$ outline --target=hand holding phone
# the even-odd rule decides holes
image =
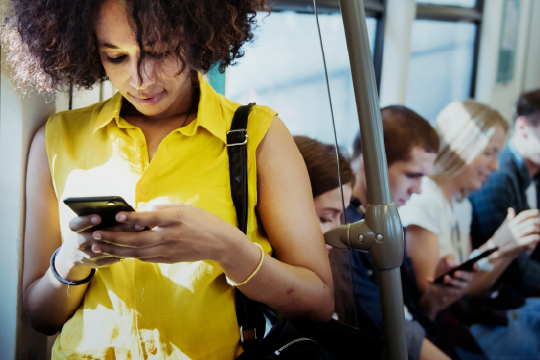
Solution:
[[[121,211],[135,211],[133,207],[126,202],[121,196],[104,196],[102,197],[72,197],[64,199],[64,203],[68,206],[79,216],[83,216],[96,214],[100,216],[101,220],[100,224],[94,226],[90,229],[95,230],[118,224],[115,218],[116,214]]]
[[[110,266],[120,261],[120,257],[111,256],[93,252],[91,248],[96,242],[92,235],[94,230],[106,228],[119,224],[115,218],[116,214],[120,211],[134,211],[133,207],[126,203],[125,200],[118,196],[106,196],[104,197],[74,197],[64,199],[64,203],[70,207],[78,216],[72,219],[69,224],[70,229],[72,232],[64,237],[64,241],[60,250],[55,260],[55,266],[58,274],[65,279],[76,281],[86,278],[92,269]],[[128,226],[124,224],[117,227],[124,229],[120,231],[137,231],[137,229],[127,230]],[[96,224],[94,217],[90,216],[95,214],[99,215],[102,219]]]
[[[494,253],[498,250],[498,247],[491,249],[486,251],[479,255],[468,260],[460,265],[456,266],[446,273],[440,276],[434,280],[434,283],[439,284],[443,283],[445,276],[448,275],[452,276],[457,271],[472,271],[475,263],[479,260],[488,256]]]

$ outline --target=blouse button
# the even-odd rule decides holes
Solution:
[[[141,139],[136,139],[136,145],[140,147],[142,147],[144,145],[144,141]]]
[[[143,186],[142,185],[139,189],[141,193],[146,194],[148,190],[147,187]]]

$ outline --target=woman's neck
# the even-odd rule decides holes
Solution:
[[[456,178],[450,178],[452,179],[437,180],[436,182],[449,204],[452,205],[452,201],[455,195],[460,192],[460,191],[462,187],[459,183]]]

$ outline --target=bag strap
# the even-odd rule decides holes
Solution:
[[[232,199],[237,212],[238,224],[239,229],[245,233],[247,232],[248,187],[247,170],[247,143],[248,139],[247,128],[247,123],[249,114],[254,103],[250,103],[239,107],[234,114],[230,130],[227,133],[227,143],[229,159],[229,165],[230,179]]]
[[[236,210],[239,229],[247,234],[248,202],[247,152],[247,143],[248,139],[247,128],[248,117],[252,107],[256,103],[250,103],[239,107],[234,114],[230,130],[227,133],[227,144],[229,159],[229,168],[232,199]],[[235,288],[235,302],[237,321],[240,331],[241,343],[245,351],[254,349],[259,343],[263,334],[257,333],[258,314],[259,312],[256,303],[248,299],[241,291]]]

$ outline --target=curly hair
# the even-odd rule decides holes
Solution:
[[[14,80],[21,86],[31,84],[41,91],[63,91],[71,87],[79,89],[90,89],[94,84],[108,79],[98,52],[98,44],[92,23],[106,0],[67,1],[63,0],[12,0],[1,33],[2,44],[8,49],[7,61],[15,70]],[[236,64],[235,60],[243,56],[242,46],[253,39],[258,9],[268,11],[264,0],[124,0],[130,24],[140,49],[139,72],[147,52],[144,47],[155,46],[151,51],[167,56],[175,56],[181,64],[181,73],[187,67],[206,73],[216,64],[222,73],[227,66]]]

